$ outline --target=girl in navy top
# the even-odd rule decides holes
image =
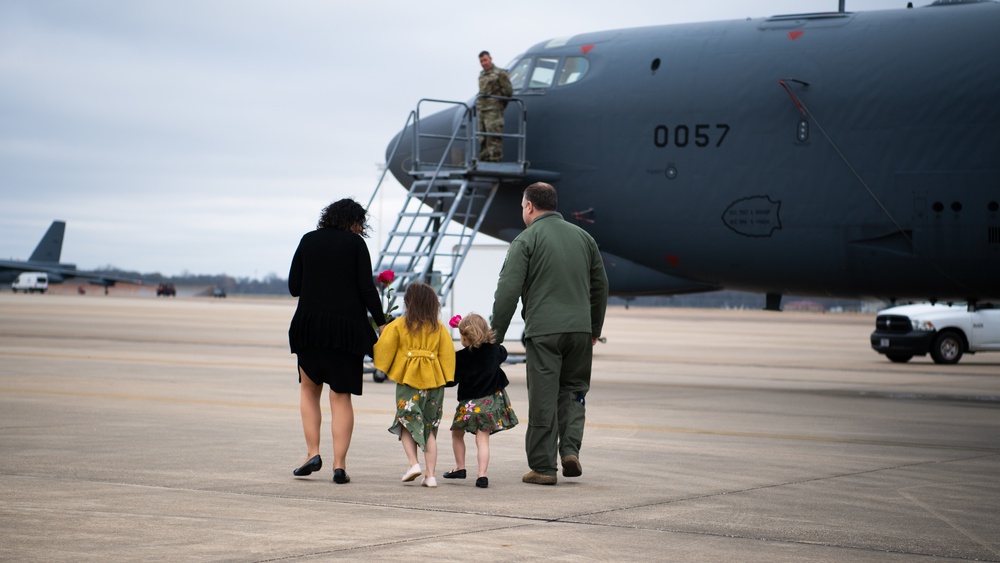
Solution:
[[[507,356],[507,350],[501,345],[495,344],[494,336],[486,320],[476,313],[470,313],[458,323],[463,349],[456,353],[455,381],[447,386],[458,385],[457,397],[459,402],[451,428],[456,467],[453,471],[444,473],[444,477],[450,479],[466,479],[464,434],[468,432],[475,435],[478,454],[478,475],[476,486],[482,488],[488,487],[487,470],[490,456],[489,447],[490,434],[514,427],[518,422],[505,389],[509,382],[501,367]]]

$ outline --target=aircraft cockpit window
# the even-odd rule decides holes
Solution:
[[[571,56],[562,61],[557,57],[541,57],[537,59],[530,57],[522,58],[514,62],[509,71],[509,76],[514,90],[537,90],[549,88],[554,85],[561,86],[575,83],[582,79],[589,70],[589,63],[586,58]]]
[[[529,88],[547,88],[551,86],[555,78],[555,73],[559,62],[559,58],[543,58],[538,59],[531,75]]]
[[[511,68],[509,72],[509,77],[514,90],[519,90],[524,89],[528,74],[533,60],[529,57],[518,60]]]
[[[586,73],[589,68],[589,64],[586,58],[580,57],[567,57],[560,71],[557,83],[559,86],[571,84],[580,80]]]

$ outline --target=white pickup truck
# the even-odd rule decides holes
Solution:
[[[874,350],[894,362],[906,362],[916,355],[924,356],[929,353],[936,364],[956,364],[964,354],[988,351],[1000,351],[1000,309],[989,303],[981,303],[973,305],[959,304],[950,305],[938,303],[909,305],[889,308],[879,312],[876,319],[876,329],[871,335],[871,345]]]

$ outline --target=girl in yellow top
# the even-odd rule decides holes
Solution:
[[[385,372],[396,384],[396,400],[397,410],[395,420],[389,431],[398,435],[411,466],[402,479],[403,483],[412,481],[423,472],[418,462],[417,444],[424,450],[426,473],[421,485],[436,488],[435,470],[437,457],[436,433],[442,416],[445,384],[454,381],[455,363],[455,350],[448,328],[439,320],[440,303],[434,290],[426,284],[416,282],[409,285],[404,295],[405,315],[393,321],[386,326],[374,348],[373,364],[375,368]]]

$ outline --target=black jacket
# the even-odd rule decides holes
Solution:
[[[478,348],[465,348],[456,352],[456,362],[455,381],[446,385],[451,386],[458,385],[457,397],[458,401],[465,401],[489,396],[506,387],[509,382],[504,372],[500,366],[507,357],[507,351],[502,345],[485,343]]]
[[[300,298],[289,329],[289,341],[292,354],[307,348],[323,348],[370,355],[377,336],[367,317],[369,312],[378,325],[386,324],[380,297],[373,280],[371,260],[367,245],[361,236],[345,231],[328,228],[312,231],[303,236],[293,257],[288,279],[290,295]]]

